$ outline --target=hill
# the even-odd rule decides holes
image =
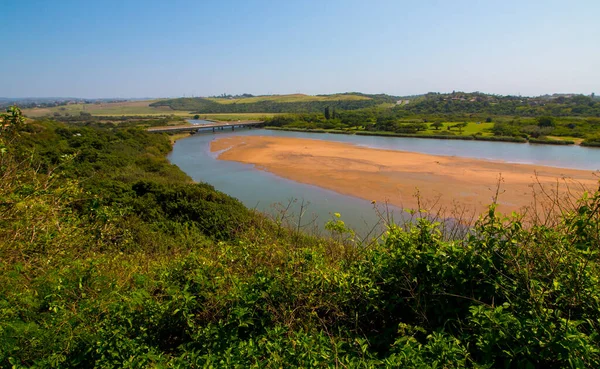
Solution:
[[[559,116],[600,116],[600,101],[593,97],[577,94],[563,94],[547,95],[536,97],[504,96],[479,93],[454,92],[450,94],[430,93],[416,99],[407,105],[397,107],[413,114],[476,114],[530,116],[540,116],[544,115]]]
[[[168,107],[174,110],[188,110],[199,114],[222,113],[307,113],[322,112],[327,107],[343,110],[353,110],[385,104],[396,103],[396,97],[383,95],[351,94],[320,95],[312,96],[299,94],[289,95],[275,95],[248,97],[235,99],[215,98],[183,98],[163,100],[150,104],[151,107]]]
[[[23,114],[29,117],[56,116],[79,116],[82,112],[98,116],[106,116],[157,115],[189,115],[189,112],[178,111],[174,111],[167,106],[155,107],[149,105],[160,100],[152,100],[118,101],[111,102],[99,101],[95,102],[65,101],[60,103],[60,105],[44,106],[37,106],[23,109]]]
[[[370,100],[369,97],[362,95],[347,94],[324,95],[316,95],[314,96],[302,94],[290,94],[288,95],[275,95],[257,96],[241,98],[207,98],[210,100],[222,104],[245,104],[256,103],[264,101],[269,101],[278,103],[299,102],[326,101],[339,101]]]

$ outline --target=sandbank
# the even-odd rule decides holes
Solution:
[[[450,209],[461,207],[478,212],[484,211],[493,201],[498,191],[498,209],[506,213],[534,204],[534,192],[541,194],[542,189],[548,194],[554,193],[560,196],[577,196],[585,190],[594,191],[598,188],[598,172],[524,164],[519,164],[459,157],[440,156],[411,152],[366,148],[350,144],[310,139],[260,136],[230,136],[217,139],[211,143],[211,151],[219,152],[218,159],[253,164],[259,169],[299,182],[313,185],[371,201],[385,202],[405,208],[416,209],[419,205]],[[420,200],[415,196],[418,190]]]

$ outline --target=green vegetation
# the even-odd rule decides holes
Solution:
[[[452,93],[454,94],[429,94],[412,100],[407,104],[396,105],[392,108],[380,105],[356,110],[336,110],[335,115],[331,114],[330,106],[326,106],[321,113],[290,114],[277,116],[267,120],[268,126],[308,130],[332,130],[353,133],[395,135],[405,137],[479,139],[564,145],[578,143],[590,146],[598,146],[600,130],[600,103],[581,95],[565,97],[516,98],[479,94]]]
[[[351,134],[366,136],[382,136],[395,137],[418,138],[441,139],[472,140],[506,142],[527,143],[527,139],[520,137],[507,136],[459,135],[454,135],[432,134],[399,133],[386,131],[362,131],[358,130],[354,131],[349,130],[329,129],[311,129],[305,128],[283,127],[267,126],[266,129],[315,133]],[[535,143],[569,144],[574,143],[570,141],[548,140],[540,141]]]
[[[353,93],[321,96],[293,95],[281,95],[250,97],[235,99],[213,98],[183,98],[163,100],[150,104],[151,107],[167,107],[174,110],[192,110],[199,114],[226,113],[310,113],[320,112],[329,107],[340,110],[352,110],[375,106],[382,104],[395,102],[395,98],[387,95],[368,95]]]
[[[22,110],[24,114],[29,117],[70,117],[77,116],[82,112],[97,116],[163,116],[170,115],[189,116],[189,111],[174,111],[167,107],[152,107],[149,105],[160,100],[147,100],[145,101],[134,101],[103,103],[84,103],[71,104],[53,107],[31,108]]]
[[[571,140],[562,140],[550,139],[545,137],[540,139],[541,138],[536,138],[530,137],[529,140],[530,143],[550,144],[557,145],[571,145],[575,144],[575,142]]]
[[[319,130],[353,132],[389,132],[403,136],[444,138],[459,137],[466,139],[505,140],[559,145],[576,143],[588,146],[600,146],[600,101],[584,95],[560,95],[533,97],[500,96],[477,93],[454,92],[450,94],[431,93],[406,99],[385,95],[370,95],[355,93],[310,96],[300,94],[260,96],[245,94],[237,96],[224,95],[219,97],[201,98],[183,98],[147,101],[103,102],[80,104],[69,104],[53,107],[26,109],[25,114],[31,117],[45,116],[66,122],[77,121],[86,116],[102,121],[127,120],[132,117],[151,120],[152,116],[171,117],[171,121],[180,121],[185,118],[194,118],[220,120],[267,120],[270,126],[314,131]]]
[[[323,95],[318,95],[314,96],[301,94],[292,94],[288,95],[279,95],[257,96],[238,98],[209,98],[207,99],[222,104],[254,104],[259,102],[268,101],[278,103],[307,102],[338,101],[348,101],[371,100],[369,97],[357,94],[345,94]]]
[[[582,146],[599,147],[600,147],[600,136],[593,136],[585,140],[581,143]]]
[[[506,115],[528,117],[550,116],[554,117],[563,116],[600,116],[600,101],[596,100],[591,97],[582,95],[563,95],[532,97],[506,96],[489,95],[481,93],[473,93],[455,92],[451,94],[430,93],[401,108],[411,113],[420,115],[443,114],[482,114],[506,116]]]
[[[472,122],[462,122],[467,124],[461,127],[456,126],[462,123],[450,122],[436,122],[429,124],[429,128],[423,132],[429,134],[439,134],[445,131],[450,132],[461,135],[476,135],[491,136],[492,134],[491,129],[494,125],[492,123],[488,123],[476,122],[470,121]],[[436,130],[436,126],[440,128]]]
[[[571,206],[554,202],[546,208],[557,216],[543,221],[515,215],[503,218],[492,205],[465,237],[444,239],[443,225],[430,222],[417,210],[414,223],[406,228],[391,224],[381,241],[358,245],[350,243],[351,233],[337,216],[327,226],[332,238],[317,238],[284,228],[208,185],[194,182],[164,158],[170,149],[169,137],[129,126],[86,122],[76,125],[51,121],[25,122],[16,108],[0,117],[0,367],[168,367],[179,368],[210,367],[435,367],[598,368],[600,357],[600,193],[587,195]]]
[[[258,120],[263,121],[276,116],[280,114],[272,113],[252,113],[232,114],[223,113],[219,114],[197,114],[199,119],[204,119],[220,121],[232,121],[243,120],[241,121],[250,120]]]

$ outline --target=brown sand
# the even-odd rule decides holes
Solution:
[[[484,210],[492,202],[497,190],[498,180],[501,175],[499,209],[504,212],[512,211],[533,204],[533,191],[541,191],[540,184],[548,191],[557,189],[557,181],[561,184],[557,192],[564,196],[569,187],[572,194],[579,195],[585,188],[592,191],[598,188],[598,172],[492,161],[455,157],[439,156],[410,152],[365,148],[349,144],[307,139],[257,136],[233,136],[217,139],[211,143],[211,152],[225,150],[219,155],[219,159],[255,164],[258,168],[295,181],[322,187],[344,194],[380,202],[385,201],[398,206],[415,209],[418,204],[416,194],[418,189],[421,198],[437,201],[437,206],[452,208],[458,204],[479,212]]]

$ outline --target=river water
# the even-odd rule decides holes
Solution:
[[[253,165],[234,162],[217,160],[217,153],[210,153],[210,142],[216,138],[226,135],[255,135],[306,138],[349,143],[366,147],[417,152],[436,155],[455,156],[588,170],[600,170],[600,149],[572,146],[541,145],[497,142],[450,140],[423,139],[292,132],[257,129],[237,129],[233,133],[229,128],[215,133],[202,133],[177,141],[168,158],[196,181],[209,183],[219,190],[239,199],[248,207],[257,209],[275,216],[285,214],[292,225],[300,224],[303,229],[323,229],[323,224],[332,217],[334,213],[340,213],[344,221],[362,235],[368,234],[380,219],[372,204],[368,201],[340,194],[314,186],[294,182],[254,168]],[[400,218],[403,212],[396,208],[389,207],[390,215]],[[303,201],[308,204],[300,218],[300,205]],[[294,202],[287,212],[283,212],[290,202]],[[385,209],[380,204],[379,211],[386,213]]]

